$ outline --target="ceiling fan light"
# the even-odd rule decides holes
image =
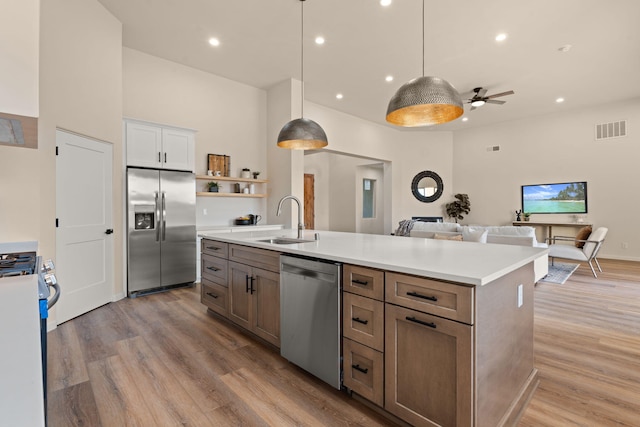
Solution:
[[[427,126],[449,122],[461,116],[464,112],[462,101],[458,92],[450,83],[443,79],[431,76],[425,77],[424,76],[409,81],[399,88],[389,102],[386,118],[388,122],[398,126],[409,127]]]
[[[328,145],[327,137],[324,131],[320,125],[314,121],[306,118],[301,118],[292,120],[285,124],[278,135],[277,146],[281,148],[300,150],[309,150],[322,148]]]
[[[476,101],[472,101],[471,104],[474,107],[480,107],[484,105],[485,103],[485,101],[483,100],[474,100]]]

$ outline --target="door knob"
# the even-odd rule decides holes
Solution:
[[[108,235],[113,233],[115,231],[112,229],[107,229],[105,232],[105,234],[109,234]]]

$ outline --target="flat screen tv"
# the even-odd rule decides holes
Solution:
[[[521,190],[522,204],[522,211],[527,213],[544,214],[561,214],[565,213],[576,214],[587,214],[587,182],[569,182],[567,183],[541,184],[531,185],[523,185]]]

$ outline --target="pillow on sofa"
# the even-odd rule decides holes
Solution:
[[[581,228],[576,235],[576,239],[575,246],[578,248],[583,248],[585,243],[586,242],[581,242],[577,240],[588,240],[588,239],[592,232],[592,227],[590,226],[586,226],[582,228]]]
[[[463,240],[466,241],[476,242],[483,243],[487,243],[487,238],[488,232],[486,228],[482,227],[462,226],[462,232]]]
[[[463,237],[462,234],[452,234],[446,233],[448,234],[440,233],[435,233],[433,238],[437,240],[448,240],[459,241],[463,241]]]

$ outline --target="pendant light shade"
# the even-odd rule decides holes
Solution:
[[[402,85],[389,102],[386,118],[388,122],[398,126],[409,127],[427,126],[449,122],[461,116],[464,112],[462,100],[456,89],[447,81],[438,77],[426,76],[424,71],[425,67],[424,33],[425,23],[425,1],[422,0],[422,77],[416,78]]]
[[[409,127],[426,126],[445,123],[460,117],[464,112],[462,101],[458,91],[448,82],[439,77],[418,77],[402,85],[389,102],[386,118],[388,122],[398,126]]]
[[[304,118],[304,44],[303,40],[304,32],[304,0],[300,0],[301,4],[301,82],[302,86],[301,95],[301,118],[292,120],[285,124],[278,136],[277,147],[288,149],[305,150],[319,149],[328,145],[326,134],[320,125],[312,120]]]
[[[320,125],[314,121],[306,118],[299,118],[291,121],[284,125],[279,134],[277,145],[282,148],[293,149],[299,149],[306,150],[323,148],[328,145],[326,134]]]

